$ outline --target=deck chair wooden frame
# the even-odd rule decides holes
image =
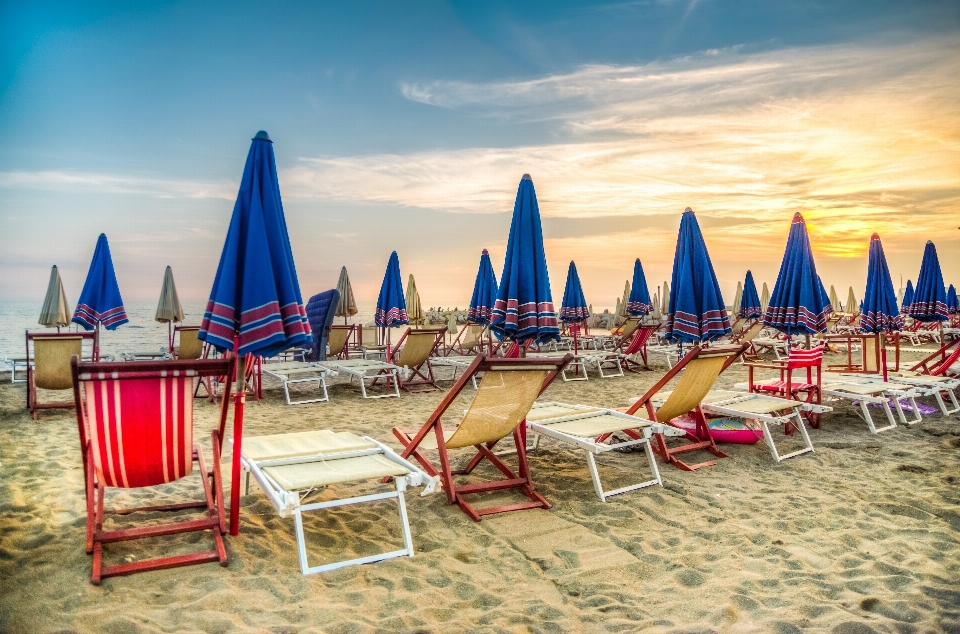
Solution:
[[[90,340],[96,353],[96,332],[34,332],[26,331],[27,407],[35,421],[38,419],[39,411],[43,409],[69,409],[75,407],[75,400],[63,401],[39,402],[37,389],[64,391],[72,389],[71,357],[75,356],[82,357],[82,346],[84,341]]]
[[[549,509],[551,505],[535,488],[527,462],[524,420],[534,402],[572,359],[570,353],[559,359],[518,358],[514,359],[489,358],[480,353],[455,383],[422,427],[415,432],[393,427],[393,432],[404,448],[401,457],[415,459],[430,476],[439,476],[450,504],[455,504],[472,519],[479,522],[484,515],[537,508]],[[474,376],[481,372],[485,373],[470,406],[457,428],[444,429],[442,418]],[[466,500],[467,495],[513,489],[524,495],[529,501],[477,509]],[[457,485],[453,476],[470,473],[485,459],[504,477],[498,480]],[[492,451],[499,441],[512,434],[518,465],[516,473]],[[464,469],[454,470],[450,461],[449,450],[472,447],[477,451]],[[424,453],[422,445],[430,435],[434,436],[439,456],[439,465],[435,465]]]
[[[956,339],[949,343],[942,344],[939,349],[930,354],[918,362],[909,367],[909,371],[931,376],[947,376],[948,369],[960,359],[960,339]]]
[[[716,464],[715,460],[692,464],[687,463],[676,456],[691,451],[706,451],[718,458],[730,457],[717,448],[700,403],[712,388],[718,376],[744,352],[746,344],[737,346],[725,346],[709,347],[695,346],[687,353],[652,387],[626,410],[626,414],[633,415],[642,407],[646,409],[648,420],[670,425],[673,418],[689,413],[693,415],[696,422],[695,432],[684,431],[682,438],[689,442],[678,446],[668,447],[663,434],[656,434],[653,450],[664,461],[682,470],[691,471]],[[654,408],[653,398],[679,373],[679,382],[661,407]],[[635,432],[625,431],[628,436],[639,438]]]
[[[429,474],[396,454],[391,448],[367,436],[360,437],[350,432],[315,431],[243,438],[241,465],[246,473],[246,490],[249,494],[249,478],[253,476],[282,519],[293,515],[301,570],[304,575],[324,572],[348,566],[371,563],[400,556],[415,557],[404,495],[407,487],[424,487],[421,496],[432,494],[440,479]],[[308,512],[391,499],[397,502],[404,545],[402,549],[315,566],[309,564],[305,540],[303,515]],[[377,480],[386,477],[393,478],[395,491],[342,498],[321,502],[303,503],[311,493],[339,484]]]
[[[483,349],[484,343],[483,335],[486,333],[486,326],[482,324],[476,324],[471,322],[467,322],[462,329],[460,329],[451,344],[446,348],[444,356],[451,356],[451,354],[458,356],[469,356],[477,353]]]
[[[262,400],[262,376],[263,356],[244,355],[243,361],[245,394],[258,400]],[[224,385],[235,382],[236,376],[211,376],[203,376],[195,388],[194,395],[198,397],[202,386],[207,393],[208,400],[215,403],[223,397]],[[214,347],[204,342],[202,360],[222,358],[225,353],[221,353]],[[239,362],[236,367],[240,367]]]
[[[539,449],[542,435],[573,446],[585,452],[595,492],[601,501],[605,502],[609,497],[656,485],[662,485],[662,479],[649,441],[653,435],[681,436],[685,432],[675,427],[656,423],[643,418],[604,408],[553,402],[536,402],[528,414],[526,423],[527,429],[533,437],[530,451]],[[642,445],[652,475],[650,479],[611,490],[605,490],[597,467],[597,457],[611,451],[623,451]],[[608,442],[614,433],[626,433],[626,429],[641,437],[617,442]]]
[[[336,372],[317,362],[290,361],[290,362],[263,363],[263,373],[273,377],[280,381],[285,395],[287,405],[296,405],[329,401],[326,379],[329,376],[337,376]],[[317,383],[317,389],[321,391],[322,395],[317,397],[291,401],[289,386],[302,383]]]
[[[179,333],[179,345],[175,345],[173,349],[173,355],[174,359],[187,360],[203,358],[204,346],[204,342],[199,340],[198,335],[200,330],[200,326],[175,326],[173,335],[175,344]]]
[[[825,346],[820,345],[809,350],[798,348],[790,348],[787,360],[773,360],[763,363],[748,363],[748,391],[754,393],[763,392],[784,398],[817,405],[822,405],[822,363]],[[780,374],[779,380],[757,383],[753,372],[757,369],[768,369],[777,370]],[[821,422],[821,414],[811,411],[805,411],[804,415],[810,427],[820,430]],[[794,371],[806,372],[806,381],[794,381]],[[787,428],[787,432],[791,434],[791,429]]]
[[[400,352],[393,351],[387,361],[399,367],[404,368],[406,376],[401,375],[399,388],[410,392],[423,392],[439,390],[433,371],[431,363],[431,357],[437,355],[445,340],[446,328],[413,329],[408,327],[397,343],[397,348]]]
[[[98,363],[82,363],[74,356],[71,366],[81,452],[85,475],[87,512],[86,551],[93,556],[91,582],[98,586],[103,578],[210,562],[226,566],[228,561],[222,537],[226,530],[221,469],[221,451],[228,415],[231,385],[225,385],[218,427],[212,431],[212,469],[208,470],[200,443],[193,443],[193,381],[197,378],[233,375],[236,368],[235,357],[228,352],[224,358],[212,360]],[[103,547],[108,544],[198,531],[211,531],[214,544],[211,550],[110,565],[103,565]],[[106,488],[133,489],[166,484],[192,475],[194,461],[198,464],[204,497],[201,501],[118,509],[105,509]],[[135,513],[178,512],[192,509],[202,512],[203,518],[145,525],[140,527],[105,530],[103,524],[108,515],[127,516]],[[234,427],[242,418],[242,409],[234,410]]]
[[[331,325],[328,338],[329,353],[326,355],[328,359],[335,358],[349,359],[350,338],[356,338],[356,324],[348,325]]]
[[[647,346],[651,336],[660,328],[660,324],[654,325],[649,325],[641,324],[635,331],[630,340],[624,345],[619,345],[617,349],[622,366],[629,371],[638,372],[642,369],[649,370],[647,350]],[[635,361],[638,355],[644,361],[642,366]]]

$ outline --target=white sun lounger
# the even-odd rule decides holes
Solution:
[[[894,428],[897,424],[890,405],[891,400],[902,424],[911,425],[922,421],[915,400],[916,390],[910,385],[858,380],[856,378],[828,373],[823,374],[822,394],[831,397],[859,403],[859,415],[866,422],[871,433],[875,434],[881,431]],[[879,428],[875,426],[868,407],[871,403],[881,405],[890,425]],[[915,416],[913,420],[907,420],[900,402],[901,397],[909,400]]]
[[[15,374],[19,371],[25,375],[27,371],[27,361],[26,357],[10,357],[2,360],[10,371],[11,379],[11,383],[23,383],[27,382],[27,378],[17,379]]]
[[[684,436],[683,430],[612,410],[580,405],[572,405],[554,402],[539,402],[534,404],[526,418],[527,429],[534,436],[532,444],[534,449],[538,448],[541,436],[548,436],[584,450],[596,493],[602,502],[612,496],[654,485],[662,485],[661,477],[649,441],[653,434],[660,433],[671,436]],[[642,444],[653,475],[652,479],[609,491],[604,491],[597,468],[595,456],[612,451],[624,449]],[[642,438],[619,442],[605,443],[597,438],[608,439],[613,433],[631,429],[642,434]]]
[[[574,356],[574,360],[565,368],[561,374],[563,381],[573,381],[588,380],[587,371],[587,366],[596,368],[602,378],[614,378],[624,376],[620,359],[620,355],[616,352],[601,350],[590,350],[580,349]],[[561,351],[559,352],[531,353],[527,357],[554,358],[562,358],[567,352]],[[571,377],[566,376],[571,369],[575,369],[575,376]],[[606,366],[607,373],[603,373]]]
[[[414,557],[414,551],[404,499],[404,492],[408,486],[423,486],[422,497],[434,491],[439,481],[408,461],[403,459],[387,446],[369,437],[360,437],[350,432],[316,431],[243,438],[240,463],[247,473],[246,482],[249,493],[249,477],[251,473],[281,517],[294,516],[301,569],[303,574],[313,574],[352,565],[370,563],[401,556]],[[404,547],[398,550],[311,567],[308,563],[304,537],[303,512],[374,501],[396,498],[402,527]],[[312,492],[335,484],[371,480],[378,481],[385,477],[393,477],[396,491],[304,504],[303,499]]]
[[[262,372],[280,380],[285,394],[287,405],[294,405],[319,402],[325,402],[329,400],[326,382],[326,376],[337,376],[336,372],[318,363],[313,362],[291,361],[290,362],[266,363],[262,365]],[[322,391],[322,397],[291,401],[289,389],[290,384],[309,383],[317,382],[317,388]]]
[[[467,369],[472,362],[476,359],[476,355],[450,355],[452,356],[430,358],[431,364],[435,367],[449,367],[453,368],[453,374],[452,379],[455,380],[457,376],[457,370],[462,371]],[[474,389],[477,389],[476,377],[471,377]]]
[[[353,359],[345,360],[336,359],[323,362],[324,366],[336,372],[341,372],[350,376],[351,383],[355,377],[359,379],[361,391],[363,398],[376,398],[399,397],[399,380],[402,369],[398,366],[374,359]],[[367,395],[365,381],[370,381],[371,385],[378,380],[386,380],[393,384],[393,392],[377,395]]]
[[[764,433],[763,437],[776,463],[807,453],[815,452],[812,443],[800,412],[827,413],[833,411],[831,407],[770,396],[745,392],[725,390],[712,390],[701,400],[701,409],[709,414],[759,421]],[[775,445],[769,428],[770,424],[777,425],[792,424],[799,430],[804,443],[804,448],[781,455]],[[662,406],[672,391],[664,391],[655,395],[652,400],[656,407]]]
[[[960,406],[955,391],[960,385],[960,379],[951,377],[924,375],[906,370],[888,372],[887,382],[908,385],[915,387],[918,396],[934,396],[942,413],[947,416],[960,412]],[[942,396],[943,391],[947,394],[951,402],[952,408],[948,407]],[[861,375],[865,377],[876,377],[882,381],[882,377],[878,375]]]

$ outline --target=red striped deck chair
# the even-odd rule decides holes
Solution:
[[[90,340],[96,351],[96,332],[66,332],[62,333],[42,332],[31,333],[27,330],[26,336],[27,402],[27,407],[36,421],[40,409],[65,408],[72,408],[76,406],[73,400],[40,402],[38,390],[63,391],[72,389],[71,364],[72,356],[81,356],[83,341]]]
[[[943,344],[940,348],[917,363],[909,368],[913,372],[918,372],[926,375],[935,376],[947,376],[951,367],[960,360],[960,339],[955,339],[947,344]]]
[[[687,353],[656,383],[624,413],[632,415],[642,408],[646,408],[647,418],[652,421],[679,427],[671,421],[676,418],[690,413],[696,421],[696,429],[674,439],[686,443],[669,447],[663,434],[654,434],[653,451],[666,462],[682,470],[689,471],[716,464],[715,460],[692,464],[687,463],[676,456],[690,451],[705,451],[719,458],[729,457],[717,447],[700,404],[713,387],[719,375],[738,358],[746,347],[746,343],[740,346],[694,347]],[[679,380],[666,401],[657,409],[653,404],[653,398],[679,374]],[[624,434],[634,439],[644,438],[635,430],[623,430]],[[607,436],[598,437],[598,442],[603,442]]]
[[[649,369],[647,355],[647,345],[651,336],[659,329],[660,325],[644,325],[639,327],[634,333],[625,346],[618,346],[618,350],[624,368],[633,372],[637,372],[639,368]],[[635,361],[638,354],[643,361],[642,366]]]
[[[819,345],[810,349],[790,348],[787,360],[774,360],[764,363],[747,363],[748,369],[749,391],[753,393],[766,393],[792,400],[820,405],[822,401],[822,385],[821,374],[825,345]],[[754,369],[771,369],[779,371],[779,379],[756,382],[754,374]],[[821,425],[821,413],[804,411],[802,412],[811,427],[819,429]],[[795,429],[794,425],[784,427],[785,433],[791,434]],[[800,370],[802,379],[795,380],[794,372]],[[805,369],[805,381],[802,375]]]
[[[228,565],[222,536],[226,531],[220,464],[231,387],[225,384],[218,428],[212,431],[212,470],[208,470],[200,444],[194,442],[193,403],[194,382],[198,377],[233,376],[236,358],[228,352],[224,358],[212,360],[104,363],[82,363],[74,356],[71,366],[80,441],[86,484],[87,514],[86,551],[93,556],[91,582],[97,586],[105,577],[211,562]],[[110,565],[103,565],[104,544],[210,530],[214,547],[209,550]],[[192,476],[201,480],[203,500],[114,510],[103,508],[106,488],[137,489],[167,484]],[[137,513],[148,513],[147,525],[105,529],[105,519],[123,517],[115,523],[128,524],[127,517]],[[155,518],[155,512],[184,512],[192,510],[202,517],[158,524]],[[234,426],[243,413],[234,411]],[[199,467],[194,475],[194,461]]]
[[[524,428],[525,418],[536,400],[573,358],[571,353],[560,359],[546,358],[502,359],[479,354],[462,374],[422,427],[417,432],[393,428],[393,433],[404,447],[401,458],[414,458],[430,476],[439,476],[450,504],[454,504],[475,521],[481,521],[483,515],[536,508],[550,508],[551,504],[536,491],[527,465]],[[465,499],[467,495],[517,489],[528,501],[476,508]],[[453,476],[469,474],[485,459],[504,477],[498,480],[457,484]],[[484,373],[471,403],[457,426],[450,423],[458,407],[451,408],[457,398],[479,373]],[[513,470],[493,450],[497,442],[512,435],[516,448],[517,470]],[[451,466],[450,451],[465,448],[476,450],[464,468],[455,470]],[[438,451],[438,465],[428,457],[426,451]]]

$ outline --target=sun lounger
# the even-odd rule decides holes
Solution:
[[[229,409],[231,383],[227,381],[220,411],[219,426],[212,431],[212,470],[208,470],[202,446],[194,441],[193,399],[194,381],[197,377],[234,376],[236,358],[228,353],[224,358],[213,360],[101,363],[81,363],[75,356],[70,364],[86,487],[87,524],[86,551],[93,556],[91,580],[96,586],[105,577],[211,562],[226,566],[228,560],[222,537],[226,530],[221,472],[221,448]],[[133,561],[103,566],[104,546],[112,543],[209,530],[214,542],[211,550],[145,560],[140,552]],[[204,499],[200,501],[147,506],[120,510],[104,510],[106,488],[130,490],[163,485],[165,497],[182,490],[168,485],[192,475],[194,461],[198,464]],[[123,515],[125,525],[138,513],[146,514],[145,524],[134,528],[104,529],[105,515]],[[157,512],[179,512],[191,509],[203,515],[198,519],[156,523]],[[242,407],[234,410],[234,428],[241,424]]]
[[[26,374],[27,372],[27,357],[9,357],[2,360],[10,371],[11,383],[20,383],[27,382]],[[24,378],[17,378],[17,373],[19,372],[23,374]]]
[[[960,378],[922,375],[905,370],[899,371],[888,371],[887,382],[908,385],[914,387],[919,397],[928,396],[934,397],[941,412],[946,417],[960,412],[960,404],[956,395],[956,390],[960,385]],[[948,406],[944,399],[945,395],[950,401],[952,408]]]
[[[853,402],[859,405],[858,415],[865,421],[871,433],[873,434],[896,427],[896,422],[890,405],[892,401],[902,424],[912,424],[920,422],[920,415],[915,400],[916,393],[910,386],[886,383],[859,381],[851,377],[823,374],[822,392],[825,396]],[[889,425],[882,427],[877,427],[872,419],[869,404],[880,406],[887,418]],[[910,400],[916,418],[911,421],[907,420],[900,403],[901,397]]]
[[[564,382],[570,381],[588,380],[587,371],[587,366],[596,368],[602,378],[614,378],[624,376],[620,360],[621,356],[617,352],[586,350],[575,353],[571,353],[563,351],[532,353],[528,354],[528,358],[561,358],[568,354],[573,354],[573,359],[570,363],[560,374]],[[571,377],[567,375],[571,371],[575,374]]]
[[[399,397],[399,385],[401,368],[396,365],[373,359],[352,359],[346,360],[334,359],[323,362],[324,367],[328,368],[338,373],[343,373],[349,376],[351,384],[354,378],[358,379],[363,398],[376,398]],[[372,386],[383,380],[387,386],[387,393],[375,395],[368,395],[366,381]],[[392,385],[392,392],[389,390]]]
[[[326,382],[326,376],[337,376],[335,372],[319,363],[296,361],[284,362],[264,363],[262,369],[264,373],[277,379],[281,382],[284,391],[287,404],[292,405],[320,402],[325,402],[329,400]],[[322,397],[291,401],[289,385],[302,383],[316,383],[318,389],[322,391]]]
[[[433,492],[439,480],[398,456],[392,449],[369,437],[360,437],[350,432],[316,431],[243,438],[240,463],[247,474],[247,488],[249,493],[249,476],[253,476],[281,517],[294,516],[300,565],[303,575],[328,571],[347,566],[370,563],[401,556],[414,557],[414,551],[403,492],[410,486],[423,486],[421,497]],[[308,564],[305,540],[303,514],[307,512],[390,499],[397,500],[404,545],[402,549],[315,566]],[[379,481],[386,476],[394,479],[395,491],[309,503],[302,502],[311,492],[338,484],[375,480]]]
[[[539,448],[541,436],[546,436],[584,450],[596,494],[604,502],[610,497],[654,485],[662,485],[662,480],[649,441],[654,434],[682,436],[685,432],[676,428],[613,410],[580,405],[572,405],[555,402],[539,402],[534,404],[526,418],[527,429],[533,436],[533,450]],[[612,451],[620,451],[642,445],[653,476],[651,479],[608,491],[604,490],[597,467],[596,456]],[[626,433],[629,429],[634,437],[624,441],[606,442],[613,439],[613,433]]]
[[[57,391],[65,391],[73,388],[73,380],[71,372],[71,357],[81,358],[83,340],[89,340],[95,346],[96,332],[42,333],[32,333],[28,331],[26,335],[27,401],[27,407],[36,421],[40,409],[65,408],[75,408],[75,400],[46,402],[39,402],[38,389]]]
[[[475,521],[480,521],[484,515],[519,510],[551,507],[550,503],[536,491],[527,464],[523,422],[535,401],[569,362],[572,358],[569,354],[561,359],[511,359],[489,358],[480,353],[460,377],[422,427],[414,432],[394,427],[393,432],[404,448],[401,457],[415,459],[430,476],[440,476],[449,504],[455,504]],[[443,419],[468,382],[481,371],[484,375],[469,407],[458,425],[444,424]],[[516,489],[529,501],[486,507],[479,510],[466,501],[466,496],[478,493]],[[470,474],[485,459],[504,477],[499,480],[458,484],[454,481],[454,474]],[[509,436],[513,437],[518,465],[516,473],[493,452],[495,444]],[[473,447],[475,453],[464,469],[455,471],[451,468],[450,450]],[[439,465],[428,458],[425,451],[436,447]]]
[[[440,389],[435,380],[431,363],[431,356],[436,354],[443,344],[446,332],[446,328],[416,329],[408,328],[397,343],[397,350],[391,351],[391,357],[388,361],[405,369],[405,376],[401,376],[399,388],[409,391],[432,391]]]

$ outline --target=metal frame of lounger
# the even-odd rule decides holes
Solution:
[[[859,409],[858,414],[866,423],[872,434],[894,428],[897,424],[890,406],[892,400],[902,423],[909,425],[898,398],[909,398],[914,408],[914,412],[918,414],[914,398],[916,393],[911,389],[901,390],[889,388],[887,384],[875,384],[851,381],[847,382],[828,380],[825,375],[821,390],[824,395],[839,399],[859,402]],[[888,419],[889,425],[882,427],[876,427],[868,407],[871,403],[881,406]]]
[[[881,374],[847,373],[832,374],[823,375],[828,382],[841,382],[845,384],[856,384],[877,385],[885,388],[888,394],[896,396],[897,401],[902,398],[906,398],[909,402],[915,416],[912,420],[906,420],[905,415],[901,410],[899,414],[902,424],[913,425],[922,422],[922,417],[916,402],[916,397],[935,395],[942,410],[946,410],[946,406],[939,394],[939,388],[933,387],[928,383],[915,382],[911,380],[901,380],[889,375],[886,382]]]
[[[434,367],[449,367],[453,368],[453,373],[452,380],[456,380],[458,370],[463,371],[467,369],[477,356],[475,355],[465,356],[453,355],[455,356],[438,357],[431,359],[432,363]],[[474,389],[477,389],[476,376],[471,377]]]
[[[23,379],[16,379],[16,372],[20,371],[26,374],[27,370],[27,359],[24,357],[11,357],[3,359],[9,368],[11,373],[11,383],[26,383],[27,379],[25,375]]]
[[[662,479],[650,443],[650,438],[655,434],[682,436],[685,432],[679,429],[613,410],[581,405],[573,405],[555,402],[540,402],[534,404],[527,416],[526,427],[533,435],[531,451],[539,448],[540,436],[547,436],[584,450],[596,494],[604,502],[610,497],[655,485],[662,485]],[[612,451],[619,451],[639,445],[643,446],[653,477],[649,480],[608,491],[604,491],[596,462],[596,456]],[[622,432],[628,429],[642,431],[642,437],[621,442],[602,443],[598,438],[610,438],[613,433]],[[547,408],[569,412],[558,416],[539,418],[537,409],[544,414]]]
[[[587,365],[596,368],[602,378],[615,378],[624,376],[623,369],[620,361],[621,355],[615,352],[607,351],[583,351],[573,354],[574,358],[570,363],[561,373],[561,377],[564,382],[573,381],[588,381]],[[562,358],[567,352],[560,351],[528,354],[529,357],[538,358]],[[604,374],[603,364],[615,364],[617,373]],[[576,372],[577,376],[568,378],[567,372],[578,366],[583,376],[579,376],[580,372]]]
[[[351,359],[349,360],[332,360],[324,362],[324,366],[337,372],[342,372],[350,376],[351,385],[354,377],[358,378],[363,398],[375,399],[400,396],[399,387],[400,373],[402,369],[398,366],[377,360],[369,359]],[[364,384],[364,380],[370,380],[372,386],[380,379],[386,380],[389,386],[392,383],[394,389],[393,393],[377,395],[368,395]],[[376,371],[376,374],[369,375],[368,371]]]
[[[942,413],[947,416],[960,412],[960,404],[955,393],[955,389],[960,386],[960,380],[951,377],[920,375],[915,376],[908,373],[903,373],[899,376],[890,371],[887,378],[888,382],[910,385],[918,389],[917,396],[934,396]],[[949,409],[942,396],[941,392],[946,392],[950,399],[953,409]]]
[[[326,376],[338,376],[336,372],[319,363],[313,362],[291,361],[292,362],[266,363],[262,366],[263,372],[281,381],[288,406],[328,401],[329,397],[326,382]],[[323,396],[319,398],[291,401],[289,385],[309,382],[317,382],[317,387],[322,390]],[[312,376],[300,378],[290,378],[294,375],[312,374]]]
[[[253,459],[245,452],[258,441],[257,437],[245,438],[241,452],[241,465],[247,473],[246,486],[249,494],[249,476],[252,474],[282,519],[293,514],[301,569],[303,575],[325,572],[348,566],[371,563],[402,556],[414,557],[414,551],[404,495],[407,486],[424,486],[421,497],[434,492],[439,482],[439,477],[431,476],[415,465],[399,456],[394,450],[370,437],[362,436],[363,440],[374,445],[367,449],[324,453],[320,451],[274,459]],[[390,499],[397,501],[405,548],[397,550],[316,566],[308,564],[303,523],[303,514],[311,511]],[[380,455],[408,472],[392,476],[396,486],[395,491],[303,504],[303,500],[313,491],[334,484],[383,478],[383,473],[367,476],[361,476],[327,483],[319,483],[294,490],[287,489],[264,470],[268,468],[308,464],[320,462],[328,464],[338,460],[348,460]],[[298,434],[281,434],[258,439],[292,437]]]

